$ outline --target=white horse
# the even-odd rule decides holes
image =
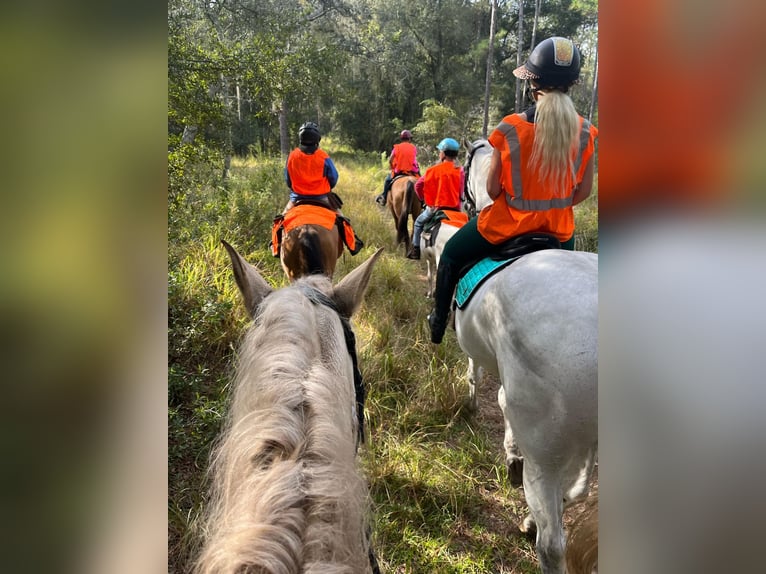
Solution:
[[[482,283],[464,310],[456,309],[455,326],[459,345],[468,356],[469,407],[477,409],[477,385],[481,382],[485,368],[502,382],[497,397],[505,419],[504,447],[511,484],[517,486],[523,483],[530,514],[522,523],[522,531],[537,527],[537,552],[544,574],[563,574],[565,542],[562,518],[564,508],[586,497],[598,447],[597,391],[598,259],[597,254],[553,249],[526,254]],[[467,211],[476,213],[493,202],[487,192],[487,178],[493,149],[487,140],[477,140],[468,145],[466,188]]]
[[[329,278],[318,274],[299,279],[289,287],[274,292],[258,272],[229,245],[224,243],[231,257],[235,278],[254,323],[247,333],[240,350],[227,423],[215,451],[212,468],[212,489],[203,536],[204,545],[195,567],[196,573],[277,572],[288,574],[372,572],[377,566],[369,548],[367,516],[367,486],[356,465],[356,444],[359,421],[355,385],[355,354],[348,319],[359,307],[380,250],[333,287]]]
[[[432,298],[435,290],[436,274],[441,255],[448,240],[458,231],[459,227],[447,224],[441,224],[433,245],[427,244],[431,233],[422,233],[420,241],[421,253],[426,263],[427,271],[427,280],[428,290],[426,294],[426,298]]]
[[[598,447],[597,392],[597,301],[598,259],[596,254],[550,249],[527,254],[486,280],[474,294],[464,309],[457,309],[455,319],[458,344],[469,357],[469,382],[475,405],[475,386],[481,379],[483,368],[492,373],[502,382],[497,397],[505,419],[504,447],[511,481],[515,486],[522,482],[530,513],[521,527],[525,531],[537,526],[536,548],[544,574],[564,574],[565,539],[562,518],[565,507],[586,497]]]
[[[464,167],[466,175],[464,210],[472,217],[492,202],[487,192],[487,180],[490,163],[494,149],[486,138],[464,143],[468,150]]]

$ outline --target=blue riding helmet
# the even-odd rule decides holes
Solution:
[[[444,151],[448,150],[453,151],[459,151],[460,144],[453,138],[445,138],[436,146],[440,151]]]

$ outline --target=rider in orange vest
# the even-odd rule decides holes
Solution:
[[[331,191],[336,185],[338,178],[337,169],[327,153],[318,147],[321,140],[321,136],[318,126],[312,122],[306,122],[299,128],[299,146],[292,151],[288,157],[285,169],[285,180],[290,192],[290,198],[283,212],[291,209],[297,200],[306,199],[312,200],[338,211],[340,206],[332,196]]]
[[[420,175],[420,169],[417,160],[417,149],[415,145],[411,143],[412,135],[409,130],[403,130],[400,135],[401,143],[394,145],[389,160],[389,164],[391,171],[387,176],[385,180],[383,193],[376,197],[376,202],[382,206],[386,205],[387,197],[393,178],[399,174],[405,174]]]
[[[459,149],[459,144],[454,138],[445,138],[436,146],[440,153],[439,157],[440,163],[427,169],[425,175],[419,179],[416,185],[416,190],[422,186],[422,196],[426,207],[415,220],[411,252],[407,253],[407,258],[414,259],[420,259],[420,238],[426,221],[439,209],[446,209],[459,210],[464,183],[464,172],[462,166],[455,164]]]
[[[445,331],[454,290],[463,267],[496,251],[502,243],[513,237],[530,232],[546,233],[555,236],[565,249],[574,249],[574,220],[572,207],[586,199],[591,191],[594,172],[594,150],[598,130],[577,113],[567,91],[578,79],[580,70],[580,53],[569,38],[553,37],[545,40],[536,46],[526,63],[513,71],[516,77],[530,81],[530,94],[536,105],[522,113],[506,116],[490,136],[489,140],[494,149],[487,181],[487,191],[493,202],[461,228],[446,244],[439,263],[433,310],[428,318],[432,342],[440,344]]]

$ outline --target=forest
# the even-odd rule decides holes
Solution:
[[[537,42],[553,34],[572,37],[584,56],[581,81],[570,91],[578,112],[598,125],[597,76],[597,14],[594,0],[469,1],[465,0],[317,0],[285,3],[277,0],[169,0],[168,19],[168,573],[189,573],[198,548],[207,493],[210,455],[226,415],[237,349],[249,324],[221,239],[231,243],[277,289],[288,281],[268,246],[273,217],[284,208],[288,192],[284,179],[285,154],[297,144],[298,127],[307,120],[318,122],[322,131],[321,147],[331,155],[340,173],[336,191],[344,200],[343,210],[366,245],[356,256],[342,255],[335,273],[335,282],[383,247],[360,312],[353,317],[360,367],[368,388],[365,423],[369,440],[359,452],[359,464],[369,485],[373,544],[383,573],[530,573],[539,571],[533,541],[517,529],[527,510],[522,491],[511,486],[504,467],[502,414],[497,404],[498,381],[488,378],[479,388],[479,412],[467,412],[466,358],[450,328],[442,345],[435,347],[429,341],[424,263],[405,259],[389,214],[374,203],[388,171],[387,155],[402,129],[412,130],[422,167],[436,161],[436,144],[445,136],[469,142],[492,130],[504,115],[527,107],[526,92],[511,74]],[[597,179],[590,199],[575,208],[577,249],[598,252]]]
[[[171,189],[182,184],[187,156],[202,153],[226,166],[232,156],[287,154],[300,124],[309,119],[355,150],[388,152],[400,130],[411,129],[419,145],[434,146],[443,136],[474,140],[496,124],[503,116],[525,106],[519,81],[511,75],[537,42],[552,35],[572,37],[583,56],[581,80],[571,93],[579,112],[597,124],[597,3],[593,0],[470,1],[466,0],[319,0],[291,2],[276,0],[170,0],[168,7],[168,125]],[[194,142],[194,151],[180,145]]]

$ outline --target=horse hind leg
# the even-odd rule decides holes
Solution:
[[[505,430],[504,437],[504,448],[506,455],[506,466],[511,486],[517,488],[523,485],[523,458],[515,440],[507,412],[507,405],[504,387],[501,383],[498,393],[498,402],[503,414]]]
[[[528,461],[524,469],[524,483],[525,497],[530,510],[530,515],[526,517],[520,530],[529,533],[536,530],[536,551],[543,574],[565,574],[565,552],[566,542],[563,524],[563,514],[564,508],[562,492],[557,476],[545,476],[541,469],[533,467]]]
[[[408,221],[409,215],[408,210],[404,209],[399,215],[397,223],[397,244],[405,243],[405,254],[409,252],[411,247],[411,239],[408,227]]]

